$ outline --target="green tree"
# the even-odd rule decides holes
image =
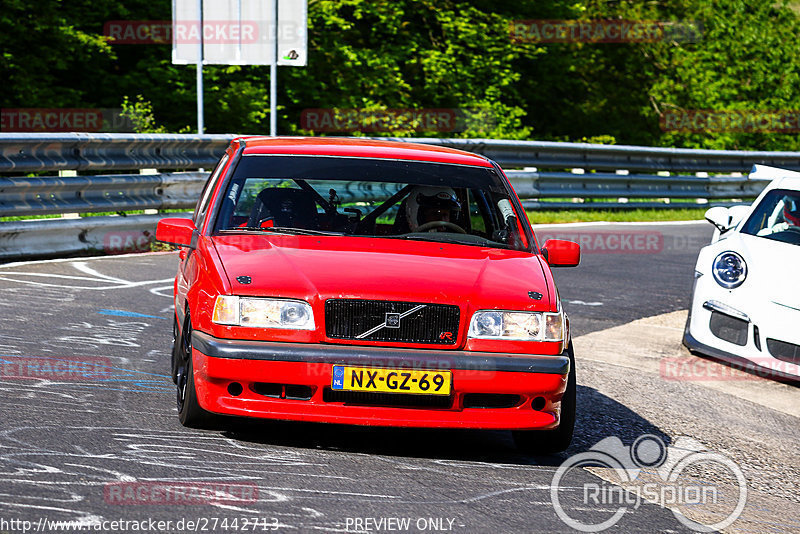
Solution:
[[[301,130],[300,117],[305,108],[327,108],[368,110],[446,108],[470,110],[466,130],[457,132],[421,131],[399,123],[390,135],[491,137],[515,139],[594,140],[632,144],[740,149],[798,149],[797,134],[664,131],[659,124],[669,110],[800,111],[797,2],[749,0],[614,0],[516,0],[309,0],[309,60],[307,68],[279,68],[279,132],[286,134],[320,133]],[[195,66],[172,65],[169,45],[121,45],[104,38],[104,24],[113,20],[170,20],[171,0],[42,0],[35,2],[6,0],[0,14],[0,65],[4,80],[0,90],[1,107],[121,107],[126,95],[141,95],[141,101],[127,101],[126,107],[150,103],[142,117],[156,117],[167,131],[195,131]],[[269,67],[212,65],[204,67],[206,127],[210,133],[266,133],[269,122]],[[700,21],[704,30],[696,41],[668,38],[652,42],[551,44],[513,41],[511,30],[514,20],[553,19],[655,21]]]

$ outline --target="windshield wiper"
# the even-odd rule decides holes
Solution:
[[[289,227],[238,227],[221,230],[223,232],[251,231],[271,233],[277,233],[293,235],[324,235],[328,236],[343,235],[342,233],[301,228]]]
[[[391,238],[415,240],[440,243],[460,244],[465,245],[499,248],[508,248],[508,246],[501,243],[498,243],[485,238],[477,238],[474,240],[459,239],[456,237],[447,236],[440,239],[426,233],[408,233],[404,234],[391,236],[385,236]]]

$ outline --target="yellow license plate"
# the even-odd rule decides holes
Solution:
[[[451,390],[451,372],[447,371],[371,368],[343,366],[333,366],[332,389],[334,390],[434,395],[449,395]]]

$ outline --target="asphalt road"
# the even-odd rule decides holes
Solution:
[[[176,419],[174,387],[167,375],[171,340],[171,281],[178,261],[174,254],[155,254],[0,266],[0,358],[4,375],[0,376],[0,532],[55,531],[48,521],[172,521],[146,524],[150,531],[277,532],[574,532],[557,514],[550,494],[555,469],[569,456],[586,451],[601,439],[617,436],[628,446],[641,434],[653,434],[668,443],[680,431],[704,441],[704,426],[681,426],[681,402],[691,385],[669,386],[651,376],[640,378],[628,368],[581,361],[579,351],[578,433],[570,451],[555,457],[531,457],[517,453],[507,432],[397,430],[305,424],[233,421],[226,431],[185,430]],[[555,275],[576,336],[625,324],[636,319],[687,308],[696,252],[711,235],[706,225],[616,226],[541,228],[539,235],[578,232],[600,249],[633,232],[661,235],[658,250],[587,250],[580,268],[559,270]],[[630,508],[609,532],[688,532],[667,508],[644,502]],[[611,516],[618,506],[587,508],[581,488],[600,483],[604,473],[584,469],[572,472],[560,495],[563,508],[588,521]],[[676,407],[658,404],[658,411],[677,423],[667,430],[642,408],[643,399],[659,389],[676,399]],[[187,491],[213,483],[235,497],[212,500],[152,489],[167,483]],[[796,421],[771,414],[783,427]]]
[[[669,224],[654,225],[622,224],[550,225],[536,227],[536,233],[541,243],[549,238],[564,238],[582,244],[582,261],[578,267],[554,269],[554,276],[566,310],[572,319],[573,337],[627,323],[642,317],[651,316],[688,308],[691,296],[694,268],[699,249],[708,244],[712,236],[712,227],[709,223]]]

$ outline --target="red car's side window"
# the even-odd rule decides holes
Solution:
[[[210,198],[215,188],[216,183],[229,158],[229,154],[226,153],[218,163],[206,184],[196,207],[193,218],[196,228],[201,228],[207,213],[210,203]]]

